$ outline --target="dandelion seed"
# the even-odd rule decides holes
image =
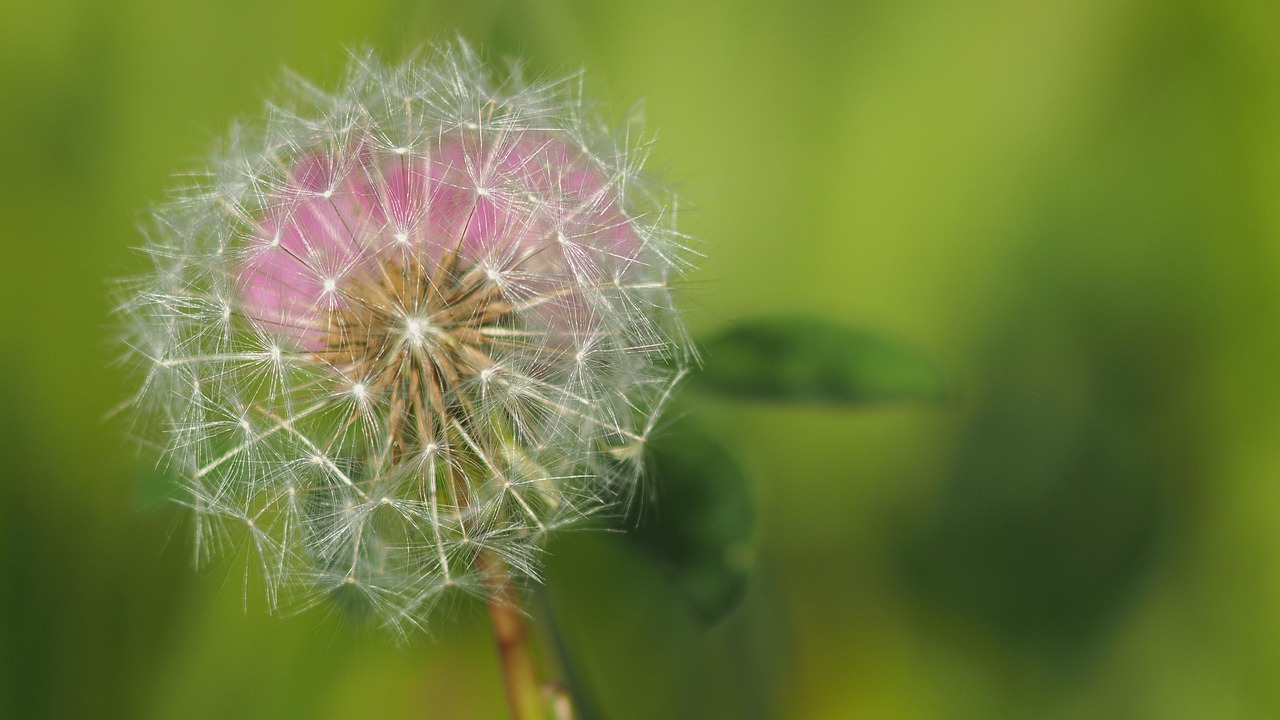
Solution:
[[[247,523],[273,602],[289,587],[301,601],[352,586],[395,631],[424,623],[441,592],[485,589],[484,566],[499,558],[516,573],[535,578],[544,534],[605,510],[629,495],[639,473],[641,444],[691,351],[672,301],[669,279],[683,272],[689,252],[672,222],[674,202],[639,169],[648,148],[634,143],[635,128],[614,135],[594,121],[577,93],[578,79],[525,83],[517,73],[495,75],[466,46],[458,43],[388,66],[371,53],[356,55],[340,89],[327,93],[302,80],[291,82],[261,131],[237,129],[201,177],[157,210],[146,241],[152,270],[123,284],[119,309],[130,353],[144,381],[134,403],[172,466],[185,475],[186,500],[204,533],[224,533],[235,518]]]

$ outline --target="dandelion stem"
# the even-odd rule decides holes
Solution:
[[[519,608],[519,596],[509,577],[505,563],[493,553],[485,552],[477,559],[482,568],[487,591],[487,604],[492,623],[509,706],[513,720],[547,720],[541,684],[531,651],[523,615]]]

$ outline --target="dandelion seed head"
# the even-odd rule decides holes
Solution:
[[[236,127],[208,167],[155,211],[145,246],[151,270],[122,284],[118,312],[141,389],[134,400],[141,434],[164,447],[165,463],[183,475],[184,502],[197,516],[199,554],[221,546],[238,519],[273,602],[305,605],[333,592],[355,593],[397,632],[424,624],[443,593],[479,588],[477,556],[492,552],[519,574],[536,579],[545,534],[607,510],[633,493],[644,439],[692,352],[673,302],[670,281],[688,268],[687,239],[674,228],[674,199],[641,169],[648,148],[633,125],[612,132],[593,117],[574,78],[527,82],[517,73],[492,72],[471,48],[457,42],[388,65],[370,51],[353,55],[345,80],[333,91],[291,78],[261,126]]]

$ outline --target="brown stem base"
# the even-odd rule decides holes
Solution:
[[[545,720],[546,716],[541,684],[531,651],[524,618],[519,609],[520,599],[517,590],[513,585],[504,562],[492,553],[484,553],[478,558],[484,575],[487,592],[487,604],[492,623],[509,706],[513,720]]]

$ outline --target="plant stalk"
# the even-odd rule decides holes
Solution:
[[[493,553],[484,552],[479,557],[486,586],[488,611],[491,618],[507,699],[513,720],[547,720],[546,704],[542,695],[542,686],[530,647],[524,618],[520,610],[520,596],[512,582],[505,563]]]

